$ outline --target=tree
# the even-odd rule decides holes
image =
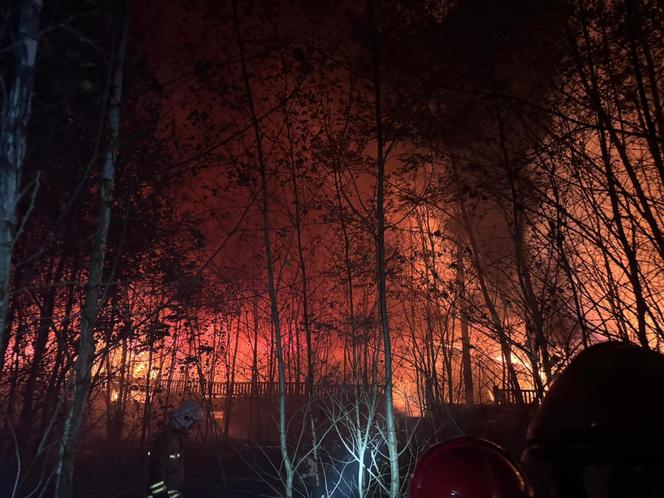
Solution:
[[[42,0],[21,0],[19,19],[15,48],[15,64],[13,80],[6,102],[3,102],[2,133],[0,140],[0,376],[2,375],[7,339],[7,315],[9,306],[12,265],[12,253],[20,230],[17,231],[17,206],[21,197],[21,172],[27,148],[27,132],[30,115],[35,66],[40,35],[39,30],[39,21],[42,4]],[[34,199],[39,180],[32,186]]]
[[[386,442],[388,447],[391,477],[390,482],[390,498],[397,498],[400,492],[399,459],[396,423],[394,413],[392,351],[388,312],[387,283],[387,275],[385,261],[385,166],[386,157],[384,147],[380,66],[381,58],[381,33],[377,25],[375,6],[372,0],[367,5],[371,35],[372,84],[373,82],[376,140],[377,191],[376,204],[376,227],[377,279],[380,320],[383,342],[385,389],[386,423],[387,438]]]
[[[267,166],[263,149],[263,139],[259,122],[254,105],[250,79],[247,67],[243,40],[237,15],[237,2],[233,1],[233,8],[234,23],[237,36],[237,41],[240,53],[245,93],[251,116],[251,121],[253,126],[260,181],[262,203],[261,208],[262,217],[264,246],[267,269],[268,289],[270,300],[271,317],[275,335],[275,342],[279,389],[279,437],[282,460],[286,476],[285,491],[286,498],[292,498],[293,492],[294,469],[287,442],[286,387],[286,375],[284,362],[282,334],[277,290],[275,286],[274,265],[270,230],[271,231],[269,212],[269,196],[267,176]]]
[[[73,494],[73,477],[75,453],[75,447],[83,420],[91,384],[91,376],[95,350],[94,332],[98,313],[98,300],[103,289],[102,281],[106,251],[106,242],[110,224],[112,195],[118,148],[118,134],[120,126],[120,111],[128,29],[126,3],[120,7],[116,22],[117,27],[111,74],[111,86],[109,92],[108,125],[109,138],[103,166],[103,171],[101,179],[98,224],[93,252],[90,260],[81,320],[78,356],[75,363],[71,402],[65,422],[56,472],[56,497],[61,498],[70,498]]]

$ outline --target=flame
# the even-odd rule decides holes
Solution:
[[[138,353],[135,361],[133,369],[133,378],[145,378],[148,368],[149,362],[145,357],[147,353]],[[157,371],[153,368],[149,375],[150,379],[153,380],[157,378]]]

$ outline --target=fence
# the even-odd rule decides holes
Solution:
[[[164,392],[170,390],[172,394],[191,393],[199,394],[203,392],[206,396],[215,397],[264,397],[276,396],[279,392],[279,382],[209,382],[196,379],[188,379],[174,378],[170,382],[166,379],[153,381],[150,387],[151,392]],[[329,396],[342,397],[352,395],[358,392],[367,393],[374,392],[380,395],[384,395],[384,387],[376,385],[359,385],[344,383],[325,383],[313,385],[313,396],[318,397]],[[292,397],[308,395],[307,384],[303,382],[286,382],[285,387],[286,395]],[[133,383],[133,390],[146,391],[146,385],[144,381]]]
[[[537,391],[533,389],[522,389],[518,391],[511,389],[501,389],[494,385],[493,391],[494,403],[501,405],[509,405],[513,406],[518,405],[533,405],[538,404],[539,400],[538,401]]]

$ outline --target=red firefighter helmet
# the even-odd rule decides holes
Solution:
[[[421,456],[416,465],[410,484],[409,498],[524,498],[528,496],[527,487],[522,472],[502,448],[486,440],[463,437],[434,445]]]

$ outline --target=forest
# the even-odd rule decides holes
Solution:
[[[0,12],[0,497],[144,497],[146,451],[182,401],[196,399],[204,413],[187,443],[187,498],[259,496],[287,497],[405,497],[414,462],[430,443],[470,431],[468,421],[503,408],[499,439],[516,452],[521,442],[506,428],[528,418],[559,374],[579,352],[602,341],[620,341],[661,352],[664,347],[664,8],[660,0],[142,0],[4,0]]]

